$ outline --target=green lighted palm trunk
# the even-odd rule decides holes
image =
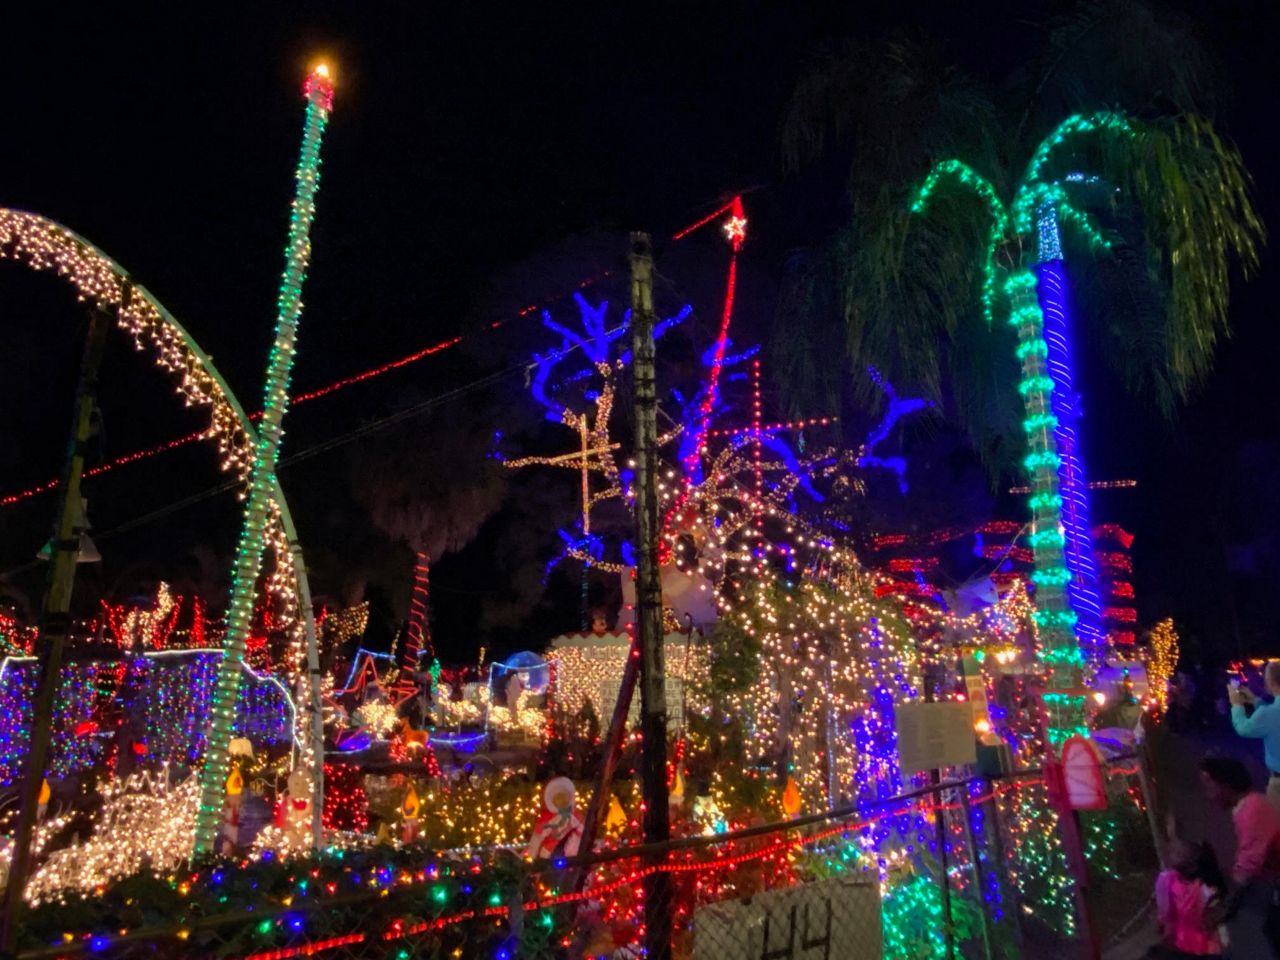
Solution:
[[[913,214],[929,214],[938,233],[966,237],[985,227],[980,310],[989,328],[1005,309],[1017,334],[1028,453],[1025,463],[1031,482],[1036,616],[1042,661],[1048,669],[1048,739],[1055,744],[1084,729],[1084,644],[1096,659],[1100,644],[1089,623],[1092,605],[1087,584],[1073,585],[1066,558],[1081,567],[1081,515],[1071,489],[1073,466],[1060,473],[1062,458],[1072,459],[1071,440],[1060,450],[1057,440],[1072,428],[1055,420],[1050,366],[1060,355],[1048,353],[1041,305],[1062,304],[1047,293],[1041,264],[1063,260],[1058,231],[1073,235],[1072,260],[1083,245],[1100,252],[1112,246],[1097,226],[1098,217],[1124,209],[1142,222],[1151,277],[1159,276],[1168,304],[1157,354],[1147,354],[1164,402],[1178,401],[1208,372],[1214,345],[1226,330],[1230,260],[1237,258],[1246,271],[1256,267],[1264,231],[1249,195],[1249,177],[1238,152],[1218,136],[1204,119],[1188,114],[1146,122],[1104,111],[1065,119],[1039,143],[1007,203],[988,180],[957,158],[936,163],[911,204]],[[959,276],[953,267],[920,272],[917,291],[951,315]],[[1069,533],[1064,533],[1062,476],[1067,475]],[[946,187],[962,195],[935,206],[933,200]],[[912,245],[899,243],[899,256]]]
[[[1038,300],[1035,273],[1022,268],[1005,283],[1010,305],[1009,323],[1016,329],[1023,377],[1019,385],[1026,414],[1024,425],[1029,451],[1024,463],[1031,481],[1032,493],[1029,503],[1034,527],[1029,539],[1034,553],[1035,619],[1039,627],[1042,656],[1049,669],[1049,689],[1045,695],[1050,741],[1055,744],[1076,733],[1086,733],[1081,689],[1083,660],[1075,632],[1077,614],[1072,610],[1067,587],[1070,577],[1065,560],[1058,470],[1060,463],[1054,431],[1057,421],[1051,411],[1051,395],[1055,385],[1046,368],[1047,345],[1043,335],[1043,316]]]
[[[267,369],[264,409],[256,443],[244,520],[233,575],[223,655],[211,701],[205,761],[200,774],[201,795],[196,820],[194,850],[197,854],[211,850],[221,817],[228,766],[228,750],[258,578],[263,562],[265,531],[295,349],[297,330],[302,308],[301,293],[309,257],[309,232],[314,218],[322,138],[332,103],[333,89],[326,66],[314,69],[304,87],[307,103],[305,127],[296,180],[285,266],[278,297],[276,336]]]

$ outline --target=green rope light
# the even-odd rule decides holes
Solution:
[[[1073,115],[1062,122],[1041,142],[1028,165],[1022,182],[1031,184],[1042,181],[1043,170],[1055,150],[1064,144],[1068,139],[1081,134],[1091,134],[1100,132],[1129,136],[1137,136],[1128,118],[1122,114],[1110,111],[1101,111],[1088,115]]]
[[[315,215],[315,198],[319,184],[320,152],[323,134],[331,110],[333,90],[326,65],[314,69],[304,87],[307,103],[302,147],[295,177],[296,185],[286,252],[286,264],[278,295],[276,334],[267,369],[264,410],[257,437],[242,531],[235,561],[223,654],[211,699],[206,754],[200,774],[201,795],[195,823],[194,854],[212,851],[222,811],[229,766],[228,750],[247,639],[250,632],[256,583],[262,567],[266,526],[294,356],[298,323],[302,312],[301,293],[310,254],[309,232]]]
[[[1023,426],[1024,432],[1031,433],[1043,430],[1053,430],[1058,426],[1059,420],[1053,413],[1044,412],[1030,416],[1023,421]]]
[[[1065,536],[1060,530],[1040,530],[1028,536],[1027,541],[1033,548],[1040,547],[1062,547],[1065,542]]]
[[[1054,385],[1050,376],[1042,374],[1037,376],[1027,378],[1021,381],[1018,386],[1018,392],[1026,398],[1033,393],[1037,393],[1047,395],[1053,391]]]
[[[1020,343],[1016,349],[1016,356],[1021,361],[1031,354],[1035,354],[1043,358],[1047,355],[1047,343],[1042,339],[1035,339]]]
[[[1072,576],[1069,570],[1065,566],[1039,570],[1035,570],[1030,577],[1037,585],[1044,586],[1048,585],[1057,586],[1064,586],[1071,582]]]
[[[1023,462],[1025,468],[1030,472],[1046,468],[1057,471],[1061,464],[1061,458],[1054,452],[1050,450],[1042,450],[1028,455]]]

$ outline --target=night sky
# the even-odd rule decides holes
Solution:
[[[516,266],[585,231],[609,238],[640,227],[660,237],[744,191],[753,233],[741,267],[750,280],[742,310],[744,335],[767,337],[777,279],[790,249],[817,244],[842,217],[843,173],[834,163],[784,178],[777,144],[779,119],[801,65],[819,42],[844,36],[928,36],[946,41],[965,70],[994,79],[1009,71],[1044,19],[1064,3],[879,5],[743,4],[266,4],[170,5],[112,11],[102,4],[40,22],[9,17],[0,47],[5,126],[0,142],[0,204],[41,213],[74,228],[120,262],[189,328],[249,407],[256,407],[271,329],[303,109],[300,79],[319,55],[336,64],[336,108],[328,131],[295,385],[303,391],[460,333],[469,346],[291,412],[284,457],[376,417],[406,396],[432,396],[471,381],[490,358],[510,355],[528,332],[478,334],[511,304],[565,293],[566,269],[543,271],[551,289],[510,290],[512,276],[541,278]],[[1169,426],[1084,362],[1087,464],[1094,478],[1137,478],[1138,490],[1096,497],[1093,518],[1118,522],[1134,532],[1138,606],[1144,623],[1173,614],[1205,653],[1280,652],[1275,609],[1280,577],[1280,411],[1273,392],[1275,254],[1266,251],[1260,275],[1232,288],[1233,339],[1221,350],[1214,379]],[[10,266],[0,269],[5,336],[0,365],[0,494],[42,481],[59,471],[84,317],[61,284]],[[225,494],[112,535],[111,530],[218,484],[211,451],[192,449],[105,477],[86,488],[106,561],[86,577],[83,592],[115,593],[204,543],[228,555],[238,530],[236,502]],[[1223,66],[1229,104],[1217,122],[1241,146],[1265,221],[1274,230],[1280,186],[1273,92],[1280,80],[1280,10],[1262,0],[1180,3]],[[113,456],[203,425],[174,401],[168,384],[122,342],[113,344],[104,381],[105,452]],[[437,625],[447,649],[467,657],[480,638],[468,634],[489,588],[486,555],[502,538],[489,529],[480,547],[438,567]],[[281,474],[296,508],[304,547],[347,527],[338,480],[351,453],[338,449]],[[38,595],[39,571],[28,562],[46,534],[54,501],[46,495],[0,511],[0,575]],[[705,242],[667,263],[698,310],[701,336],[713,330],[724,260],[722,245]],[[540,647],[564,617],[542,605],[505,644]],[[1001,514],[1018,516],[1014,500],[998,497]]]

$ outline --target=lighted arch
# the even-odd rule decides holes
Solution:
[[[139,350],[152,349],[158,366],[177,378],[177,390],[188,405],[208,407],[211,420],[204,436],[218,445],[221,470],[235,474],[242,483],[248,482],[256,434],[253,424],[229,386],[189,333],[146,288],[135,282],[123,268],[94,245],[61,224],[32,213],[0,207],[0,258],[21,262],[35,270],[59,273],[75,288],[78,298],[115,313],[117,324],[131,336]],[[268,574],[267,589],[289,600],[286,609],[298,611],[289,622],[290,643],[284,666],[290,686],[296,689],[301,678],[309,676],[310,710],[299,712],[299,724],[310,713],[310,731],[298,729],[294,742],[310,743],[313,759],[322,755],[322,720],[319,701],[319,663],[309,587],[294,523],[279,483],[275,477],[268,535],[276,558],[276,568]]]

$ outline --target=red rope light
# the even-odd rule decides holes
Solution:
[[[333,382],[325,386],[296,396],[290,401],[295,405],[319,398],[356,384],[370,380],[455,346],[463,340],[462,336],[456,336],[408,355]],[[127,453],[85,471],[86,478],[102,475],[119,467],[151,458],[205,438],[205,430],[200,430],[151,447]],[[54,478],[44,483],[0,497],[0,507],[9,506],[59,487],[62,479]],[[250,414],[250,419],[255,421],[261,418],[261,411]],[[505,321],[496,321],[489,329],[499,327]]]
[[[862,820],[835,824],[807,835],[777,840],[761,848],[699,862],[665,862],[639,868],[615,879],[583,890],[532,900],[522,904],[522,909],[529,913],[583,900],[594,899],[629,886],[656,872],[703,874],[718,871],[752,861],[777,857],[795,848],[840,835],[846,835],[870,828],[880,820],[915,813],[926,815],[938,812],[964,809],[964,802],[943,803],[935,801],[911,804],[903,808],[888,808]],[[464,910],[407,926],[403,919],[396,920],[381,935],[382,941],[391,941],[442,929],[469,920],[507,916],[510,910],[509,904]],[[241,960],[288,960],[293,957],[313,955],[337,947],[366,942],[369,935],[358,932],[307,943],[244,955]],[[1043,774],[1032,773],[996,784],[985,793],[969,799],[968,803],[979,805],[1012,791],[1041,782]],[[1111,766],[1108,773],[1129,777],[1138,771],[1137,765],[1127,767]],[[415,877],[405,874],[402,879],[410,883],[423,882],[435,872],[419,872]]]
[[[287,960],[292,957],[303,956],[308,956],[341,946],[363,943],[367,936],[363,933],[352,933],[306,944],[255,953],[247,956],[244,960]]]
[[[732,211],[736,215],[741,215],[741,196],[736,196],[729,201],[711,213],[692,223],[675,233],[672,237],[673,241],[681,240],[699,229],[711,223],[727,213]]]

